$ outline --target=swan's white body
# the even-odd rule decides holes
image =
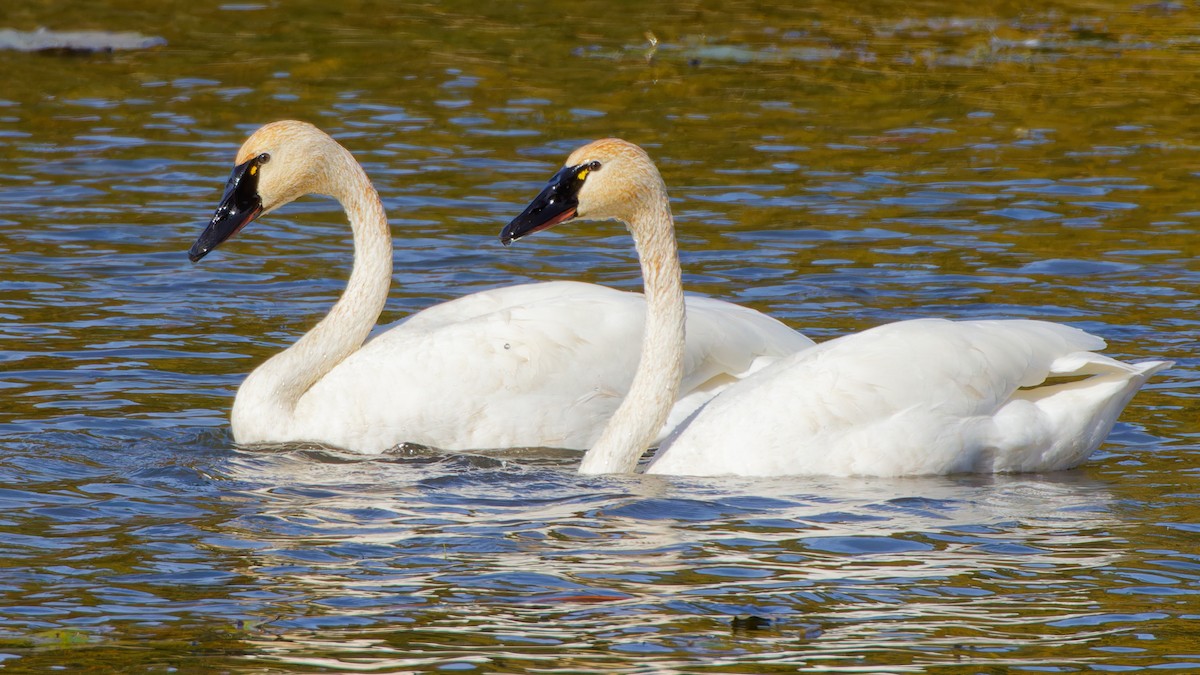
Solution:
[[[561,281],[501,288],[477,293],[426,309],[371,340],[345,358],[299,398],[291,415],[274,411],[269,397],[256,395],[255,370],[235,400],[233,431],[239,443],[291,440],[311,440],[362,452],[380,451],[406,441],[450,450],[541,446],[584,450],[592,445],[628,390],[637,365],[637,346],[645,326],[645,304],[640,295],[584,283]],[[785,326],[753,310],[709,298],[688,297],[688,346],[684,381],[662,436],[725,386],[783,355],[812,344]]]
[[[837,339],[797,353],[729,386],[676,429],[660,448],[648,472],[683,475],[837,475],[892,476],[982,472],[1049,471],[1070,468],[1082,462],[1099,446],[1134,393],[1155,373],[1172,364],[1160,360],[1128,365],[1093,352],[1106,346],[1101,339],[1074,328],[1038,321],[953,321],[930,319],[895,323]],[[604,139],[578,149],[535,202],[504,231],[507,238],[523,236],[572,217],[622,220],[633,234],[645,280],[648,326],[638,373],[629,394],[579,468],[584,473],[633,472],[672,400],[668,382],[681,374],[684,307],[672,220],[659,171],[640,148],[616,139]]]
[[[925,319],[894,323],[833,340],[786,359],[721,393],[663,444],[647,472],[667,474],[814,475],[904,476],[977,472],[1053,471],[1074,467],[1086,459],[1106,437],[1125,405],[1150,376],[1169,365],[1166,361],[1126,364],[1090,351],[1105,347],[1103,340],[1075,328],[1039,321],[955,321]],[[1048,378],[1073,378],[1042,386]]]
[[[226,199],[213,221],[243,219],[225,226],[235,232],[254,218],[307,193],[332,194],[346,209],[354,235],[355,261],[345,292],[326,317],[296,343],[255,369],[238,390],[231,415],[234,440],[242,444],[308,441],[374,454],[407,442],[452,450],[540,446],[582,449],[592,446],[627,391],[636,371],[637,347],[644,331],[646,313],[643,295],[569,281],[522,285],[478,293],[427,309],[368,341],[386,300],[391,279],[392,246],[390,230],[376,191],[350,153],[310,124],[283,122],[265,126],[244,143]],[[778,358],[809,346],[812,342],[760,312],[707,298],[689,298],[690,322],[681,393],[660,433],[665,433],[726,385]],[[196,260],[232,234],[221,234],[213,244],[207,230],[192,251]],[[262,208],[240,212],[225,202],[250,203],[257,189]]]

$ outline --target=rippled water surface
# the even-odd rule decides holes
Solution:
[[[1197,468],[1197,122],[1200,11],[1188,3],[877,3],[772,9],[745,2],[403,3],[370,2],[44,2],[6,4],[0,28],[135,31],[166,46],[88,55],[0,52],[0,401],[0,668],[15,672],[289,672],[672,673],[1116,671],[1200,669],[1200,479]],[[534,279],[575,278],[634,289],[639,283],[628,236],[614,223],[577,223],[505,250],[494,239],[575,145],[614,134],[648,147],[671,189],[689,289],[757,307],[820,340],[904,317],[1040,317],[1104,335],[1115,357],[1178,361],[1136,397],[1104,446],[1080,469],[1062,474],[897,480],[576,477],[577,454],[542,452],[455,456],[410,450],[370,459],[312,447],[250,452],[232,447],[226,416],[243,375],[310,327],[339,295],[350,261],[348,230],[334,202],[310,198],[263,219],[196,266],[184,254],[217,203],[238,144],[262,122],[304,118],[331,132],[361,159],[384,197],[397,243],[395,284],[384,321],[472,291]]]

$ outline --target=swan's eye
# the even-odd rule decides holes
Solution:
[[[250,176],[256,176],[259,168],[261,165],[267,163],[270,159],[270,155],[267,153],[263,153],[250,161],[250,165],[248,168],[248,172]]]
[[[579,171],[576,176],[577,181],[583,181],[590,172],[598,171],[601,167],[601,162],[594,160],[584,165]]]

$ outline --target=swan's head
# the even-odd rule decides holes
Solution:
[[[506,245],[521,238],[575,218],[594,220],[616,219],[631,225],[634,215],[657,193],[666,194],[659,172],[644,150],[634,144],[618,139],[609,138],[595,141],[578,149],[569,156],[564,167],[558,171],[526,209],[503,229],[499,239]]]
[[[263,126],[246,140],[237,154],[233,171],[226,185],[223,197],[210,222],[188,252],[191,261],[196,262],[254,220],[306,194],[315,193],[329,194],[326,188],[328,172],[324,163],[333,151],[346,152],[334,140],[311,124],[295,121],[278,121]]]

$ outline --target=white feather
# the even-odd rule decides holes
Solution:
[[[404,441],[448,449],[471,449],[538,446],[585,449],[592,445],[628,390],[637,366],[646,308],[641,295],[578,282],[559,281],[502,288],[470,295],[424,310],[365,344],[318,381],[299,399],[287,437],[320,441],[343,448],[362,451],[383,450]],[[677,423],[737,378],[752,371],[759,360],[773,360],[812,343],[774,319],[737,305],[707,298],[690,297],[685,382],[670,419]]]
[[[1101,339],[1071,327],[1039,321],[954,321],[926,319],[889,324],[837,339],[779,361],[761,373],[727,389],[664,443],[649,473],[772,475],[803,474],[895,476],[980,472],[1049,471],[1073,467],[1084,460],[1103,441],[1123,408],[1148,377],[1171,364],[1162,361],[1128,365],[1089,351],[1105,347]],[[1040,387],[1050,377],[1085,377]]]

